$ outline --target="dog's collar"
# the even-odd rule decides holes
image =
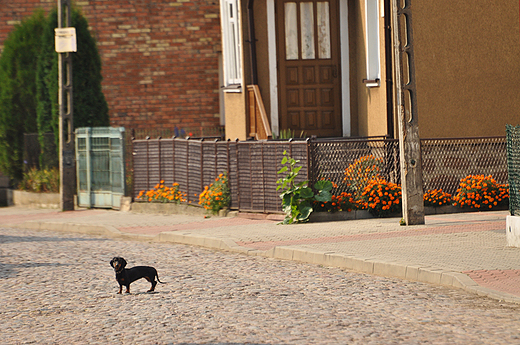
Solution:
[[[116,274],[117,274],[121,273],[124,269],[125,268],[121,268],[119,271],[115,270]]]

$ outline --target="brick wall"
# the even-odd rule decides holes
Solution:
[[[196,129],[201,127],[210,128],[219,126],[219,110],[218,55],[221,50],[219,8],[219,0],[101,0],[73,1],[82,11],[88,21],[93,35],[97,40],[102,62],[103,90],[109,106],[111,125],[142,129],[151,128],[171,128],[176,127]],[[0,9],[0,53],[3,49],[3,43],[15,24],[33,13],[34,8],[40,7],[48,11],[57,4],[57,0],[3,0]]]

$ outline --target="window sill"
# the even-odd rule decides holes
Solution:
[[[221,87],[225,93],[240,93],[242,92],[242,88],[240,84],[232,84],[234,85],[223,86]]]
[[[371,80],[367,79],[363,79],[363,82],[367,88],[380,87],[380,79],[373,79]]]

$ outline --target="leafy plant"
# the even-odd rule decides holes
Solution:
[[[452,203],[452,195],[448,193],[442,191],[442,189],[437,189],[433,190],[429,190],[424,194],[423,198],[424,202],[424,206],[438,207],[439,206],[448,205]]]
[[[486,176],[482,175],[470,175],[460,180],[460,187],[457,191],[457,194],[453,198],[455,206],[474,208],[478,209],[483,208],[490,209],[497,206],[501,206],[507,204],[509,197],[509,189],[507,185],[501,185],[494,180],[491,175]]]
[[[154,202],[171,203],[175,203],[179,204],[186,201],[186,194],[180,191],[178,183],[173,183],[172,187],[164,186],[164,180],[161,180],[154,188],[146,192],[144,190],[140,192],[136,198],[136,200],[141,201]]]
[[[400,210],[401,196],[401,187],[397,184],[385,180],[381,178],[377,178],[370,180],[364,189],[361,197],[365,205],[371,214],[378,217],[383,217]]]
[[[19,189],[30,192],[45,193],[59,193],[59,170],[56,168],[39,170],[34,168],[23,174],[23,179],[19,185]]]
[[[274,133],[273,134],[273,139],[286,139],[297,138],[296,133],[294,130],[288,129],[281,129],[278,136]],[[305,131],[301,131],[299,137],[300,138],[304,138],[307,136],[306,135]]]
[[[203,206],[207,210],[214,214],[218,214],[219,210],[229,206],[230,202],[230,192],[227,174],[225,171],[216,178],[214,183],[210,184],[209,186],[205,186],[204,190],[199,196],[199,204]]]
[[[308,181],[304,181],[297,183],[295,181],[302,166],[297,167],[296,165],[299,161],[292,158],[284,151],[284,156],[281,162],[284,166],[278,172],[278,174],[286,173],[286,177],[280,178],[277,182],[277,191],[282,190],[280,196],[282,199],[282,208],[286,215],[283,224],[291,224],[297,222],[307,222],[313,210],[313,205],[314,201],[321,202],[330,202],[332,198],[331,192],[333,187],[332,182],[324,180],[320,180],[313,185],[316,193],[308,186]]]

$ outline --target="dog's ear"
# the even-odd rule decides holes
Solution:
[[[116,259],[115,257],[110,261],[110,265],[114,268],[114,263]]]
[[[121,266],[122,268],[126,267],[127,263],[125,259],[124,258],[120,258],[121,262]]]

